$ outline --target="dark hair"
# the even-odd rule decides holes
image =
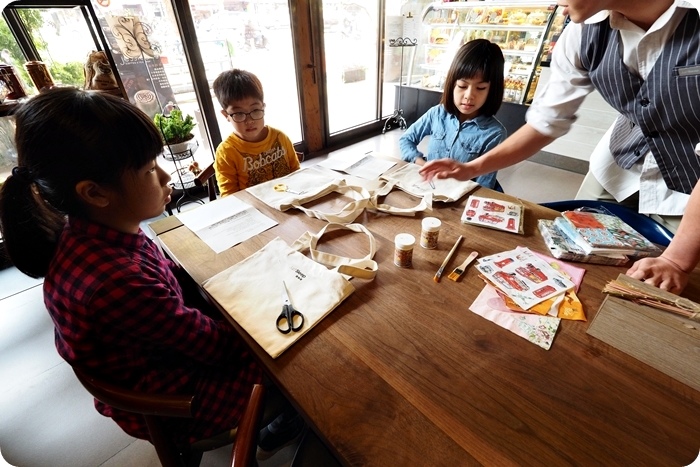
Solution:
[[[480,111],[480,115],[492,116],[497,113],[502,103],[504,90],[504,56],[499,46],[485,39],[475,39],[462,45],[454,57],[445,81],[441,103],[450,114],[458,116],[459,112],[454,103],[453,92],[457,81],[463,79],[472,79],[478,75],[482,76],[483,80],[490,83],[490,88],[486,101]]]
[[[68,215],[84,216],[84,206],[77,197],[75,187],[78,182],[88,180],[107,186],[119,187],[121,177],[126,170],[140,168],[154,159],[162,151],[162,138],[149,116],[127,101],[109,94],[66,87],[60,87],[43,92],[20,106],[14,114],[16,123],[15,143],[18,155],[18,167],[5,181],[0,192],[0,226],[9,258],[20,271],[32,277],[44,277]]]
[[[264,103],[264,95],[262,85],[257,76],[250,72],[239,69],[232,69],[221,73],[215,80],[212,87],[215,95],[221,106],[224,110],[234,102],[253,97]]]

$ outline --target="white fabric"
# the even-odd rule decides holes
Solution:
[[[612,125],[603,136],[591,155],[589,167],[589,170],[604,189],[613,196],[614,199],[620,202],[637,192],[639,188],[639,181],[641,174],[641,164],[635,164],[629,169],[623,169],[617,165],[609,148],[609,143],[613,128]],[[578,195],[576,199],[580,199]]]
[[[252,186],[246,190],[271,207],[280,211],[285,211],[300,203],[302,204],[322,197],[334,191],[342,181],[341,177],[334,176],[332,172],[319,169],[312,167],[296,171],[288,175]],[[275,191],[274,186],[284,183],[290,191],[284,192]]]
[[[458,200],[468,193],[474,190],[481,185],[471,180],[465,181],[460,181],[452,178],[442,179],[433,179],[434,188],[425,180],[419,172],[420,166],[416,164],[407,164],[394,171],[382,175],[380,178],[395,183],[396,187],[408,193],[418,197],[423,197],[431,194],[433,201],[446,202],[453,202]]]
[[[557,138],[567,133],[576,119],[575,114],[586,95],[594,90],[586,71],[582,70],[579,59],[581,47],[581,24],[570,23],[564,30],[557,43],[552,59],[550,81],[543,86],[538,87],[533,103],[527,114],[527,122],[539,132],[550,137]],[[641,176],[633,177],[616,174],[598,178],[604,169],[610,165],[609,139],[603,138],[591,155],[591,170],[602,185],[617,199],[622,199],[639,190],[639,211],[643,213],[654,213],[668,215],[679,215],[683,213],[687,203],[688,195],[668,189],[662,177],[655,160],[649,151],[636,171]],[[623,50],[623,61],[629,69],[638,73],[642,79],[646,79],[658,57],[662,53],[663,47],[682,19],[686,8],[695,7],[687,2],[677,0],[652,26],[648,31],[644,31],[621,15],[615,13],[599,15],[586,22],[600,21],[609,19],[613,28],[619,29]]]
[[[269,206],[282,211],[294,208],[299,209],[310,217],[314,217],[332,223],[352,223],[366,208],[401,216],[415,216],[416,213],[432,209],[432,192],[425,193],[418,205],[408,208],[398,208],[387,204],[379,203],[378,199],[391,191],[395,187],[393,183],[370,181],[360,182],[354,177],[347,177],[356,184],[350,185],[342,178],[332,178],[327,170],[321,168],[311,167],[273,180],[256,185],[247,189],[252,194]],[[320,198],[334,192],[339,193],[353,200],[337,212],[324,212],[317,209],[305,208],[303,204]],[[281,184],[285,184],[290,191],[284,192],[275,191],[274,187]]]
[[[271,357],[276,358],[317,324],[353,292],[354,288],[346,278],[335,270],[331,270],[289,247],[282,239],[276,238],[251,256],[204,282],[203,287],[231,316]],[[291,304],[304,315],[305,321],[301,331],[283,334],[276,329],[276,321],[282,310],[282,300],[283,282],[287,288]]]

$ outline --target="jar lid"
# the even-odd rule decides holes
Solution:
[[[415,238],[413,235],[405,233],[401,233],[395,236],[395,244],[396,248],[403,249],[407,249],[412,248],[415,244]]]
[[[422,229],[425,230],[430,231],[434,231],[440,229],[441,225],[441,223],[440,219],[433,217],[427,217],[422,220]]]

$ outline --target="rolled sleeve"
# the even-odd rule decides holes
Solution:
[[[551,73],[549,81],[537,89],[533,102],[526,114],[526,122],[540,133],[553,138],[557,138],[567,133],[576,120],[576,112],[587,95],[591,93],[594,89],[586,70],[582,69],[579,58],[581,46],[581,24],[570,23],[564,30],[554,50],[550,69]]]

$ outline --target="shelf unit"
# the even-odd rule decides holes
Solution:
[[[174,189],[182,192],[180,197],[175,204],[177,210],[179,213],[183,204],[192,203],[205,204],[200,198],[192,194],[191,190],[195,188],[195,174],[189,170],[189,162],[195,162],[194,154],[199,147],[199,142],[194,139],[187,143],[185,149],[174,151],[171,146],[164,147],[162,155],[165,160],[174,163],[175,171],[171,172],[171,180],[170,184]]]
[[[549,53],[551,38],[557,36],[552,30],[564,28],[564,18],[559,12],[556,3],[550,0],[542,1],[534,0],[529,2],[499,1],[486,2],[476,1],[436,3],[428,4],[421,15],[422,29],[418,50],[411,58],[407,79],[408,85],[441,92],[451,62],[458,49],[464,43],[477,38],[487,39],[501,46],[506,61],[504,102],[524,104],[531,100],[539,77],[539,69],[542,58]]]

